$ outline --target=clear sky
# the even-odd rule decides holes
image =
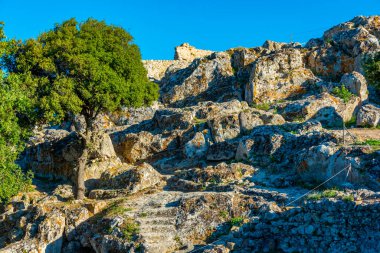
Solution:
[[[324,30],[336,24],[346,21],[358,15],[380,15],[380,0],[284,0],[236,0],[232,1],[220,0],[92,0],[0,0],[0,19],[6,23],[5,31],[9,37],[23,39],[35,37],[40,33],[53,28],[54,24],[73,17],[82,22],[90,17],[103,20],[110,24],[121,26],[131,33],[140,47],[144,59],[173,59],[174,47],[184,42],[188,42],[198,48],[220,51],[239,46],[249,47],[260,46],[267,39],[286,42],[293,41],[304,42],[313,37],[320,37]]]

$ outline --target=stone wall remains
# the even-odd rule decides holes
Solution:
[[[324,199],[316,202],[309,202],[304,206],[291,209],[281,213],[267,213],[263,218],[255,220],[242,228],[238,237],[241,242],[235,242],[236,246],[241,245],[240,249],[244,252],[336,252],[365,252],[370,253],[380,252],[380,202],[375,200],[375,203],[357,204],[352,201],[345,202],[341,200],[337,201]]]

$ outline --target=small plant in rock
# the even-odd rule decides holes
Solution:
[[[269,111],[271,106],[271,104],[269,103],[262,103],[258,104],[253,104],[252,107],[260,110]]]
[[[354,144],[359,145],[366,145],[370,146],[375,150],[376,150],[380,149],[380,140],[374,139],[368,139],[363,142],[358,142]]]
[[[106,213],[109,216],[114,216],[124,214],[125,212],[129,212],[133,210],[134,209],[125,207],[122,204],[124,203],[121,201],[117,201],[113,203],[107,208]]]
[[[229,213],[228,212],[224,210],[225,211],[220,211],[219,214],[220,217],[224,219],[226,219],[229,215]]]
[[[335,87],[332,92],[333,94],[334,95],[340,98],[346,103],[352,98],[353,95],[342,83],[341,87]]]
[[[132,241],[138,234],[140,230],[138,222],[137,224],[133,219],[128,219],[127,221],[126,219],[120,227],[120,229],[123,235],[123,238],[129,241]]]
[[[235,217],[231,219],[229,223],[231,224],[229,225],[236,226],[241,226],[243,224],[244,220],[244,218],[239,216],[240,217]]]
[[[343,201],[348,202],[353,202],[354,200],[354,196],[350,194],[351,195],[344,196],[342,199]]]
[[[147,217],[148,215],[148,213],[144,212],[142,213],[141,214],[140,212],[139,217]]]
[[[207,122],[207,119],[200,119],[196,117],[194,117],[193,121],[195,125],[201,125]]]
[[[333,198],[337,196],[338,195],[338,191],[333,189],[328,189],[330,190],[326,190],[322,192],[322,197],[329,198]]]
[[[318,200],[322,199],[322,194],[320,193],[314,193],[307,196],[308,201],[309,200]]]
[[[345,126],[347,127],[351,127],[356,126],[356,122],[357,118],[356,115],[353,115],[351,119],[346,122],[345,121]]]

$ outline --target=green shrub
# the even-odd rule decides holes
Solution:
[[[229,213],[226,211],[220,211],[219,214],[219,216],[225,219],[228,217]]]
[[[353,95],[342,83],[341,88],[337,87],[334,88],[332,93],[336,96],[340,98],[346,103],[350,100]]]
[[[131,241],[137,236],[140,231],[139,224],[135,222],[135,221],[131,219],[126,219],[120,227],[121,231],[123,234],[123,238],[129,241]]]
[[[374,139],[367,139],[365,142],[365,144],[367,144],[371,146],[380,146],[380,140]]]
[[[16,195],[20,192],[26,192],[30,190],[33,176],[31,172],[24,174],[21,170],[16,164],[12,163],[6,164],[0,164],[0,203],[8,201],[12,197]]]
[[[244,218],[242,217],[235,217],[231,219],[229,223],[231,224],[229,225],[236,226],[241,226],[243,224]]]
[[[309,195],[308,194],[307,199],[312,200],[318,200],[322,199],[322,194],[320,193],[314,193]]]
[[[356,119],[357,121],[356,115],[353,115],[351,119],[349,121],[345,122],[345,126],[348,127],[356,126]]]
[[[343,201],[348,202],[353,202],[354,200],[354,196],[352,195],[347,195],[349,196],[344,196],[342,199]]]
[[[271,104],[269,103],[262,103],[258,104],[253,104],[252,107],[260,110],[269,111],[271,106]]]
[[[337,190],[326,190],[322,192],[322,197],[329,198],[333,198],[337,196],[338,194]]]
[[[380,90],[380,53],[378,53],[371,57],[367,58],[364,62],[363,67],[364,67],[365,75],[366,78],[369,82],[371,84],[379,90]]]

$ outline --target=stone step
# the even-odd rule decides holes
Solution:
[[[174,241],[169,241],[171,242],[166,242],[148,243],[144,243],[144,244],[147,249],[146,253],[147,252],[150,253],[163,253],[176,252],[176,250],[178,246],[176,242]]]
[[[146,217],[172,217],[176,215],[177,213],[177,209],[175,208],[158,208],[156,209],[152,209],[144,211]]]
[[[160,225],[175,225],[176,223],[176,218],[174,217],[139,217],[137,220],[141,223],[139,224]]]
[[[168,233],[150,232],[144,233],[142,232],[141,234],[145,241],[150,242],[164,242],[169,241],[167,242],[174,241],[174,240],[176,233]]]
[[[165,233],[169,233],[171,232],[175,233],[176,231],[175,227],[172,225],[156,225],[144,224],[140,224],[140,230],[142,234],[146,233],[147,232],[152,232]]]

